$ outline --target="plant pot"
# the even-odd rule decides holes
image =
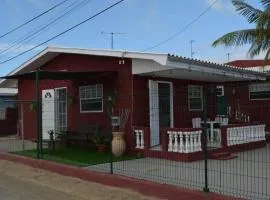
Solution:
[[[107,145],[98,145],[97,148],[98,153],[105,153],[107,150]]]
[[[114,156],[119,157],[123,155],[126,149],[126,143],[123,136],[124,136],[124,132],[113,132],[112,135],[113,135],[112,144],[112,152]]]

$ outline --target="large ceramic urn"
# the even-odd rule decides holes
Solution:
[[[113,133],[112,146],[112,152],[114,156],[119,157],[123,155],[126,149],[126,144],[124,138],[124,132],[113,132],[112,135]]]

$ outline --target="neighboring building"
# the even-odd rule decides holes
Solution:
[[[17,102],[15,101],[17,97],[17,92],[19,91],[15,88],[0,88],[0,120],[2,120],[6,119],[6,109],[9,108],[16,108],[17,106]]]
[[[129,109],[130,115],[127,125],[125,137],[129,151],[140,150],[149,156],[164,157],[175,160],[180,159],[178,155],[184,155],[183,159],[190,160],[201,159],[203,155],[201,144],[202,128],[193,128],[192,122],[194,118],[203,118],[203,107],[207,106],[207,117],[213,120],[218,116],[229,117],[231,125],[225,125],[211,133],[209,144],[214,147],[235,150],[242,149],[238,147],[252,148],[265,145],[265,125],[270,128],[270,118],[264,114],[270,112],[270,108],[258,108],[265,101],[253,101],[260,97],[255,89],[249,90],[249,83],[256,81],[265,81],[267,76],[263,73],[192,59],[166,54],[84,49],[68,48],[59,48],[49,47],[44,50],[12,72],[1,82],[0,86],[18,86],[18,101],[35,100],[36,96],[35,87],[34,72],[38,67],[40,71],[40,83],[42,98],[42,123],[43,137],[48,138],[48,130],[77,130],[84,124],[100,125],[104,131],[108,131],[108,118],[105,97],[115,92],[116,104],[114,110]],[[25,138],[32,139],[36,137],[35,113],[29,109],[29,105],[23,103],[24,120],[22,125]],[[209,95],[206,103],[203,98],[205,93]],[[240,144],[238,138],[242,139]]]
[[[17,108],[17,104],[16,100],[17,98],[17,94],[18,90],[15,88],[0,88],[0,137],[1,135],[12,134],[16,134],[17,120],[18,113]]]
[[[232,66],[246,69],[261,72],[265,72],[270,71],[270,61],[260,60],[235,60],[225,64],[230,65]]]

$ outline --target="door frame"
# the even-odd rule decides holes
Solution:
[[[173,90],[174,92],[173,87],[173,82],[169,81],[155,81],[158,83],[164,83],[169,84],[170,88],[170,128],[173,128],[174,126],[174,107],[173,94]]]

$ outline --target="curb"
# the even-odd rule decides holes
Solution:
[[[190,189],[185,189],[175,186],[165,184],[161,184],[150,181],[137,179],[113,174],[109,174],[101,173],[63,164],[60,164],[45,160],[38,160],[27,157],[20,156],[7,153],[0,153],[0,160],[5,160],[19,163],[33,167],[67,176],[75,177],[80,179],[114,187],[118,187],[126,189],[130,189],[137,192],[147,196],[155,197],[161,199],[176,200],[174,199],[180,198],[183,200],[189,200],[193,199],[202,200],[226,200],[239,199],[210,192],[206,193]]]

